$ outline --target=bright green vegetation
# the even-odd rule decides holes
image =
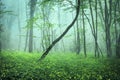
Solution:
[[[86,58],[83,57],[85,56],[69,53],[64,54],[62,53],[50,54],[41,62],[38,61],[40,54],[34,53],[33,54],[16,52],[2,52],[4,53],[0,54],[0,78],[1,78],[0,80],[120,80],[120,59],[109,58],[95,58],[91,56]]]

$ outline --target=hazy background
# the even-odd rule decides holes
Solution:
[[[19,41],[20,39],[19,37],[21,36],[20,50],[23,51],[25,46],[26,33],[27,29],[26,27],[28,18],[29,18],[29,1],[27,0],[2,0],[3,4],[4,4],[5,10],[10,11],[12,11],[11,12],[4,15],[1,20],[4,25],[4,32],[2,33],[4,37],[2,41],[3,45],[4,45],[3,49],[11,49],[18,50]],[[60,7],[59,10],[57,5],[53,7],[54,8],[50,10],[49,19],[50,23],[53,24],[53,31],[55,31],[55,38],[57,38],[65,29],[72,21],[75,15],[75,10],[70,9],[66,10],[65,11],[66,7]],[[67,51],[65,52],[71,51],[69,52],[73,51],[74,53],[75,42],[74,37],[75,39],[76,31],[76,27],[75,29],[76,23],[70,30],[64,38],[58,43],[57,43],[55,47],[57,51]],[[94,39],[92,35],[90,27],[86,18],[85,17],[86,35],[86,40],[87,50],[90,52],[92,52],[94,48]],[[34,43],[33,41],[34,47],[34,51],[43,51],[41,47],[41,40],[42,38],[41,33],[41,29],[38,27],[39,26],[34,24]],[[98,35],[98,42],[100,46],[103,50],[104,52],[105,43],[103,42],[104,40],[102,35],[103,35],[102,29],[99,29],[100,33]],[[83,49],[83,41],[82,22],[80,22],[82,17],[79,17],[79,27],[80,33],[81,45],[81,52]],[[37,3],[35,11],[35,16],[41,16],[41,9],[39,5]],[[42,16],[40,20],[39,18],[36,22],[37,24],[41,24],[43,23]],[[85,9],[85,12],[90,19],[90,13],[89,9]],[[58,15],[60,15],[59,20],[60,20],[58,23]],[[47,7],[46,10],[47,12]],[[64,44],[64,49],[63,47]],[[66,1],[65,3],[67,3]],[[79,16],[81,16],[80,14]],[[60,28],[59,26],[60,24]],[[19,27],[20,25],[20,29]]]

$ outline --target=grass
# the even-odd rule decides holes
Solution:
[[[85,59],[83,55],[78,55],[70,53],[59,53],[49,54],[43,61],[39,62],[38,60],[40,56],[40,54],[34,53],[28,54],[30,53],[20,52],[16,52],[8,51],[10,52],[5,51],[4,52],[0,54],[0,80],[120,80],[120,73],[119,75],[120,69],[120,59],[110,58],[95,58],[90,55],[90,56],[86,58]]]

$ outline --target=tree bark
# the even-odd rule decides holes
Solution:
[[[76,22],[77,26],[76,24],[77,32],[77,44],[76,45],[77,47],[76,50],[77,48],[76,53],[79,54],[80,52],[80,33],[79,29],[78,18]]]
[[[55,44],[61,40],[70,29],[74,24],[78,17],[79,13],[80,4],[80,0],[78,0],[78,3],[76,9],[76,15],[73,21],[72,22],[65,30],[58,38],[54,40],[46,50],[42,55],[40,59],[39,58],[40,61],[44,59],[49,52],[54,46]]]
[[[2,39],[1,35],[2,31],[2,25],[0,23],[0,54],[2,51]]]
[[[33,50],[33,20],[35,8],[36,2],[38,0],[30,0],[30,17],[31,21],[30,26],[29,39],[29,52],[31,53]]]
[[[61,13],[60,6],[59,4],[58,6],[58,24],[60,31],[60,35],[62,33],[61,24],[60,15],[61,17],[60,11]],[[64,50],[62,51],[65,52],[65,48],[64,41],[62,38],[61,43],[62,48],[60,48]]]
[[[29,33],[28,29],[27,29],[25,42],[25,46],[24,51],[28,50],[27,49],[28,39],[28,33]]]
[[[91,29],[92,34],[94,38],[94,40],[96,36],[93,30],[92,25],[90,22],[90,20],[85,13],[84,11],[84,14],[87,19]],[[98,42],[96,42],[98,49],[99,53],[101,53],[102,58],[103,56],[103,54],[99,46]]]
[[[111,15],[112,5],[112,0],[110,0],[109,4],[109,8],[108,9],[107,0],[105,0],[105,30],[106,38],[106,42],[107,56],[109,57],[113,56],[112,55],[111,43],[111,39],[110,30],[112,17]]]
[[[120,32],[118,31],[120,28],[116,26],[118,25],[116,24],[119,24],[118,26],[120,26],[120,25],[119,21],[117,23],[117,19],[116,19],[119,14],[120,14],[120,11],[116,11],[119,10],[120,6],[120,1],[118,0],[115,2],[115,28],[116,40],[116,57],[120,58]],[[116,5],[117,5],[117,6],[116,7]],[[118,12],[118,15],[117,14]]]
[[[83,24],[83,32],[84,44],[84,53],[85,57],[87,57],[86,50],[86,37],[85,30],[85,26],[84,13],[84,8],[82,6],[82,12]],[[83,6],[83,2],[82,0],[82,4]]]
[[[119,35],[116,46],[116,55],[119,59],[120,57],[120,49],[119,51],[120,47],[120,33]]]
[[[18,1],[18,24],[19,36],[19,41],[18,46],[18,50],[20,50],[21,44],[21,28],[20,15],[20,7],[19,2],[20,4],[19,0]]]
[[[95,48],[96,46],[95,52],[98,54],[94,56],[100,57],[98,56],[100,56],[98,45],[98,17],[97,13],[98,15],[97,5],[98,7],[97,0],[95,0],[95,7],[96,19],[96,24],[95,28],[96,26],[95,33],[96,37],[95,38]]]

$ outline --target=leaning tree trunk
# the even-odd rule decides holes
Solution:
[[[54,40],[46,50],[42,55],[40,59],[39,58],[40,61],[44,59],[49,52],[54,46],[55,44],[61,40],[70,29],[74,24],[78,17],[79,13],[80,4],[80,0],[78,0],[76,10],[76,15],[73,21],[72,22],[65,30],[58,38]]]

